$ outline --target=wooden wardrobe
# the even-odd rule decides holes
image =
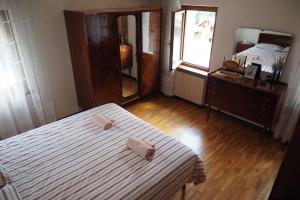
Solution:
[[[81,108],[86,109],[107,103],[116,103],[121,105],[138,98],[159,91],[160,87],[161,46],[161,18],[162,12],[161,8],[132,8],[128,9],[93,10],[85,11],[64,11],[66,25],[71,56],[74,77],[79,105]],[[125,15],[134,15],[136,20],[136,55],[138,83],[138,92],[130,97],[122,97],[121,71],[124,66],[123,55],[121,60],[120,45],[120,39],[118,31],[118,17]],[[147,12],[149,28],[150,33],[143,33],[143,16]],[[143,39],[146,34],[149,46],[145,52]]]

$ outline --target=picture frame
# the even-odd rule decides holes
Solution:
[[[257,63],[252,62],[251,65],[254,65],[258,67],[256,74],[256,77],[255,78],[260,80],[261,78],[260,77],[261,73],[262,65]]]
[[[258,68],[258,66],[254,65],[248,65],[246,69],[244,77],[250,79],[255,79]]]

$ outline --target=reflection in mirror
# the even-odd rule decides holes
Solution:
[[[138,92],[138,76],[136,52],[136,20],[134,15],[126,15],[118,17],[118,27],[120,46],[121,73],[122,77],[122,96],[125,97],[132,96]]]
[[[271,31],[262,30],[258,29],[240,28],[236,32],[235,46],[233,59],[241,65],[246,66],[253,64],[261,65],[261,70],[269,73],[273,73],[274,66],[279,59],[284,63],[288,55],[292,39],[292,36],[289,34]]]
[[[143,49],[143,53],[153,53],[153,43],[151,43],[151,34],[150,25],[151,27],[150,20],[150,12],[143,12],[142,15],[142,30],[143,46],[142,44]]]

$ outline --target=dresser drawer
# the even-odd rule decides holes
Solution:
[[[215,78],[210,78],[208,82],[208,87],[211,88],[217,88],[223,85],[221,84],[225,82],[220,80],[219,80]]]
[[[217,107],[222,106],[222,102],[219,99],[220,96],[223,96],[222,90],[224,89],[224,84],[223,86],[222,81],[219,81],[218,79],[211,78],[208,82],[206,98],[206,103]]]
[[[285,93],[287,88],[287,85],[279,83],[275,84],[266,83],[263,87],[258,80],[252,80],[244,78],[237,79],[226,76],[222,76],[216,72],[209,73],[207,88],[206,102],[209,106],[216,107],[221,110],[228,112],[232,114],[264,126],[264,127],[271,128],[277,121],[280,114],[280,109],[283,102]]]
[[[206,104],[208,104],[214,106],[220,106],[220,104],[219,104],[217,96],[221,95],[219,93],[219,92],[217,88],[208,87],[207,89],[206,98]]]
[[[220,109],[241,117],[256,123],[269,127],[271,127],[277,107],[279,99],[279,97],[273,94],[267,93],[269,92],[260,91],[247,87],[245,87],[223,80],[212,77],[209,77],[208,82],[206,99],[206,103],[210,106],[216,107]]]
[[[271,126],[276,109],[277,105],[278,99],[275,95],[271,95],[267,93],[257,92],[258,91],[249,90],[246,96],[244,96],[248,99],[247,102],[247,118],[252,121],[261,124],[269,126]]]
[[[226,81],[219,80],[214,78],[210,78],[208,82],[207,94],[206,99],[206,103],[210,105],[232,113],[238,113],[240,108],[235,102],[238,101],[236,94],[239,94],[239,87],[230,83]]]

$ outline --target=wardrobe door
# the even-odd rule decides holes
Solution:
[[[141,84],[141,91],[143,96],[150,94],[154,92],[159,91],[160,87],[160,76],[161,54],[161,9],[156,11],[144,12],[142,14],[142,40],[143,40],[142,44],[143,48],[142,55]]]
[[[95,106],[95,102],[91,80],[90,72],[89,59],[86,36],[85,23],[85,17],[83,13],[70,11],[64,11],[66,27],[68,36],[68,39],[71,57],[74,77],[77,95],[78,102],[79,106],[83,109],[88,109]]]
[[[113,102],[114,103],[120,103],[121,95],[121,81],[120,76],[119,53],[118,32],[117,21],[117,17],[113,14],[101,14],[97,15],[92,15],[86,16],[86,28],[90,61],[90,71],[92,79],[92,83],[94,92],[94,97],[97,105],[101,105],[107,103]]]

